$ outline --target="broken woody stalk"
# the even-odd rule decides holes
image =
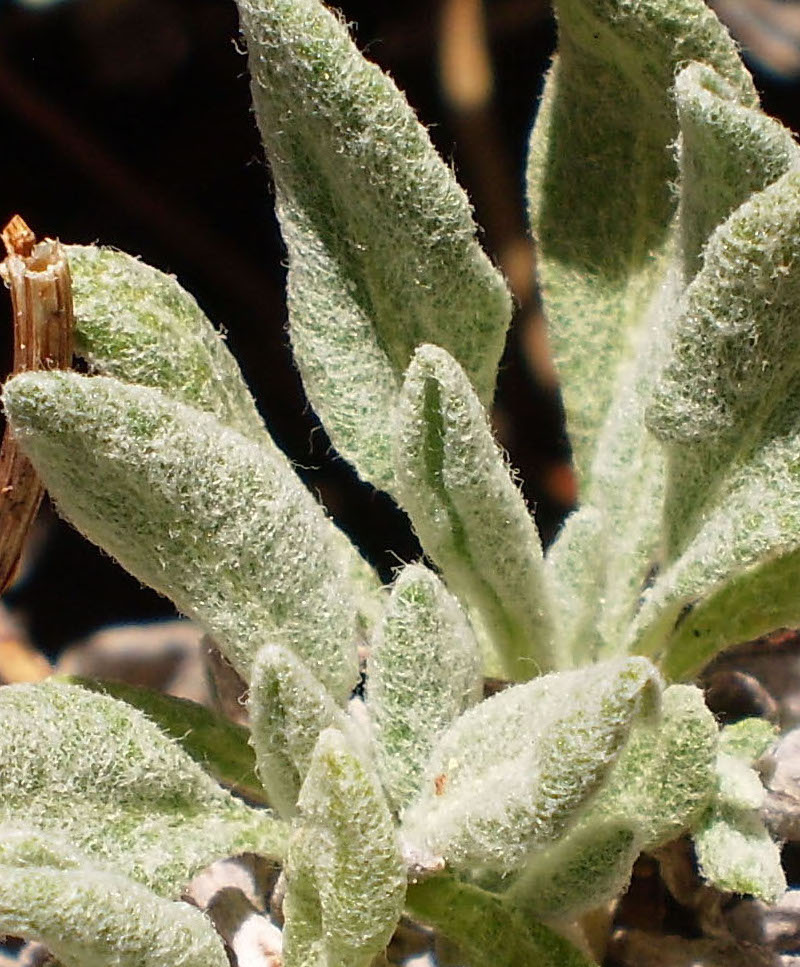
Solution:
[[[752,766],[773,738],[767,723],[750,720],[720,731],[690,678],[724,646],[800,621],[800,422],[796,324],[800,303],[800,150],[786,130],[760,112],[753,85],[725,31],[700,0],[561,0],[560,43],[531,140],[529,194],[545,303],[559,363],[583,500],[546,554],[489,427],[487,414],[512,305],[505,283],[480,249],[467,200],[393,83],[358,54],[339,18],[314,0],[240,0],[256,113],[269,157],[289,263],[288,294],[292,341],[309,397],[341,455],[405,509],[435,570],[410,564],[386,590],[301,484],[268,435],[222,341],[178,282],[117,251],[69,246],[78,350],[93,375],[49,371],[16,375],[3,396],[11,427],[65,517],[204,628],[249,684],[250,740],[270,811],[233,798],[216,782],[250,754],[237,730],[181,728],[181,706],[128,689],[124,701],[65,682],[0,690],[0,931],[44,941],[64,965],[226,965],[223,943],[202,914],[178,901],[187,880],[214,859],[248,850],[283,862],[282,955],[285,967],[364,967],[380,957],[404,911],[458,943],[473,965],[586,965],[588,957],[563,937],[571,922],[625,890],[636,855],[689,832],[708,883],[773,901],[785,887],[777,848],[758,817],[764,790]],[[359,643],[368,645],[366,697],[353,699]],[[481,701],[483,676],[507,678],[510,688]]]

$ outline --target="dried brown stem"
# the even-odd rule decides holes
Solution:
[[[70,276],[66,257],[59,243],[48,239],[37,244],[33,233],[19,216],[14,216],[3,231],[2,236],[8,255],[0,266],[0,274],[11,293],[14,334],[13,373],[43,369],[67,368],[72,361],[73,315]],[[44,490],[33,467],[19,449],[7,425],[0,447],[0,594],[12,581],[20,559],[25,539],[40,504]]]

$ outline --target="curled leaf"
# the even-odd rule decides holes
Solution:
[[[610,0],[565,0],[556,4],[559,33],[559,56],[548,78],[531,142],[528,173],[531,220],[539,248],[538,262],[550,332],[562,380],[569,429],[581,480],[589,480],[594,449],[610,405],[620,365],[630,358],[640,319],[663,275],[663,258],[675,209],[676,162],[670,148],[679,134],[671,90],[676,70],[692,59],[711,65],[751,107],[757,103],[753,85],[727,32],[702,0],[646,0],[632,4]]]

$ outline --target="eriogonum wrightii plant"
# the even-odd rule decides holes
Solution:
[[[282,862],[284,967],[365,967],[381,956],[404,911],[456,943],[474,967],[560,967],[590,963],[564,936],[570,922],[623,892],[638,854],[689,832],[704,876],[719,888],[775,900],[785,887],[777,849],[758,817],[764,791],[752,765],[772,739],[766,724],[749,720],[721,731],[691,679],[722,647],[800,621],[800,150],[786,130],[760,112],[753,85],[725,31],[700,0],[560,0],[558,50],[530,144],[529,199],[546,309],[560,370],[583,500],[546,554],[486,418],[512,307],[506,284],[480,247],[467,199],[392,82],[358,53],[340,19],[316,0],[239,0],[257,116],[269,158],[289,261],[288,296],[292,343],[310,399],[342,457],[407,511],[432,567],[409,564],[387,590],[326,515],[265,432],[233,359],[192,298],[172,279],[118,251],[69,247],[79,350],[92,374],[39,371],[7,382],[3,401],[13,430],[66,518],[203,627],[249,685],[250,741],[212,714],[126,689],[104,692],[60,682],[0,689],[0,931],[42,940],[65,966],[225,967],[224,945],[203,915],[178,900],[188,879],[214,859],[249,850]],[[218,783],[262,790],[270,809],[235,798]],[[358,646],[367,653],[365,696],[350,698],[359,677]],[[510,687],[482,701],[486,675],[507,679]]]

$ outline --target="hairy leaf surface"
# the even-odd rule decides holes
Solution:
[[[391,492],[394,476],[388,419],[415,346],[432,341],[447,348],[465,367],[485,404],[491,404],[497,367],[511,313],[510,297],[504,282],[477,243],[469,202],[393,82],[358,52],[341,21],[316,0],[238,0],[249,52],[255,110],[275,182],[278,215],[289,256],[288,296],[292,344],[308,395],[336,446],[364,478]]]
[[[222,425],[211,416],[174,402],[155,389],[125,384],[108,377],[85,377],[67,373],[28,373],[7,382],[3,400],[16,437],[37,468],[62,513],[89,538],[109,552],[136,577],[173,599],[177,607],[206,628],[245,680],[257,649],[268,640],[294,647],[337,698],[344,701],[357,680],[355,596],[345,577],[347,570],[322,509],[288,469],[268,451]]]
[[[252,809],[225,792],[179,747],[141,713],[119,701],[72,685],[47,682],[34,685],[8,686],[0,689],[0,823],[24,823],[66,838],[95,861],[120,872],[164,895],[177,896],[193,874],[214,860],[239,852],[252,851],[275,857],[283,856],[287,829],[268,812]]]
[[[348,732],[348,718],[328,692],[295,655],[280,646],[266,646],[259,651],[254,664],[248,701],[253,746],[256,752],[258,773],[273,805],[285,816],[293,816],[302,783],[308,770],[313,750],[322,731],[331,726]]]
[[[418,349],[408,370],[396,416],[395,445],[398,499],[410,517],[426,553],[439,567],[449,588],[466,604],[479,632],[483,631],[488,673],[497,672],[496,663],[507,677],[521,681],[566,664],[555,638],[551,594],[543,562],[539,535],[488,425],[487,415],[461,367],[445,350],[430,345]]]
[[[421,565],[408,565],[396,579],[386,612],[368,662],[367,704],[375,732],[376,764],[391,804],[400,812],[416,793],[435,738],[467,708],[480,700],[482,693],[481,659],[475,637],[458,603],[431,571]]]
[[[287,888],[285,901],[284,962],[287,967],[365,967],[385,948],[402,913],[407,875],[391,817],[376,777],[365,765],[361,757],[350,748],[343,733],[331,728],[321,734],[299,800],[300,820],[290,844],[286,868]]]
[[[711,64],[751,107],[757,103],[753,86],[725,29],[701,0],[622,2],[618,0],[561,0],[556,6],[559,29],[559,56],[548,78],[531,143],[529,177],[531,219],[539,247],[539,264],[546,311],[563,385],[569,428],[580,478],[588,480],[595,445],[611,400],[620,363],[631,356],[631,340],[662,273],[657,256],[667,243],[675,206],[676,161],[669,147],[679,134],[671,89],[677,68],[691,59]]]
[[[501,692],[463,714],[435,745],[421,793],[404,815],[403,837],[416,854],[442,858],[456,869],[484,868],[505,873],[520,868],[530,851],[544,849],[569,829],[614,765],[635,721],[645,712],[653,712],[660,690],[660,680],[653,666],[636,658],[598,664],[579,671],[551,674]]]

